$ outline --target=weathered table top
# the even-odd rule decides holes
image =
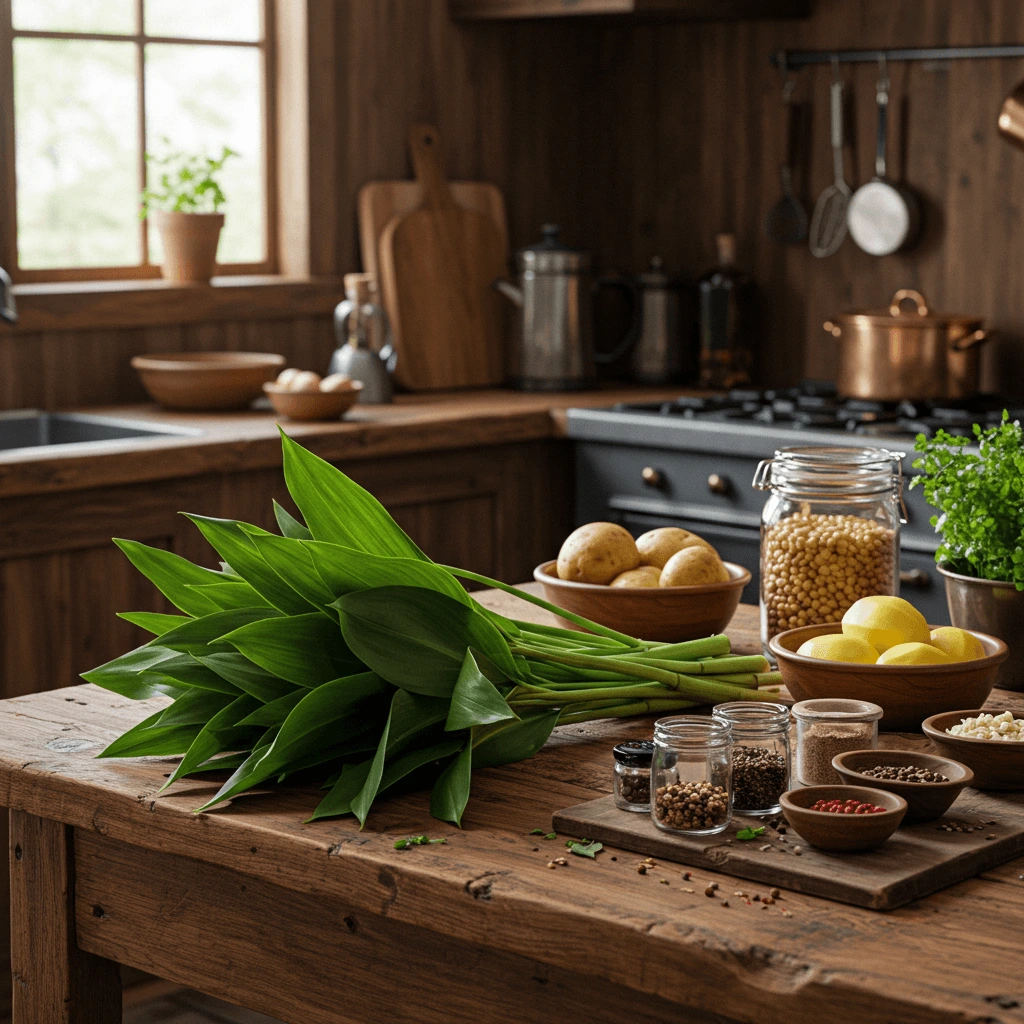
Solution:
[[[319,797],[306,789],[244,796],[224,810],[197,816],[191,813],[217,785],[204,780],[186,779],[156,798],[173,759],[95,760],[94,753],[128,726],[152,713],[155,702],[133,702],[88,685],[0,701],[0,805],[74,826],[80,834],[208,864],[211,873],[228,869],[307,898],[338,899],[410,931],[534,961],[538,971],[566,969],[639,992],[636,1019],[663,1000],[687,1007],[700,1019],[814,1021],[841,1011],[843,1020],[908,1024],[975,1021],[1024,1022],[1024,858],[889,913],[872,912],[808,896],[788,895],[768,910],[735,898],[728,908],[703,894],[708,881],[717,881],[726,894],[745,887],[727,876],[700,872],[684,884],[678,866],[665,865],[640,876],[637,856],[610,849],[595,861],[570,856],[568,866],[549,870],[548,861],[565,852],[561,842],[528,836],[530,829],[547,827],[553,811],[610,791],[610,745],[622,738],[650,735],[650,720],[598,722],[561,727],[540,754],[523,763],[477,773],[461,831],[429,818],[426,793],[379,801],[362,833],[353,819],[303,824]],[[737,650],[756,651],[756,609],[743,606],[729,630]],[[421,833],[448,838],[447,844],[395,851],[395,839]],[[1021,697],[997,691],[990,705],[1021,708]],[[887,737],[882,745],[926,745],[924,738]],[[490,593],[482,601],[507,610],[509,597]],[[209,911],[209,928],[216,934],[217,914]]]

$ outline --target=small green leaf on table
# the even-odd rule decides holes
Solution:
[[[586,857],[590,859],[595,859],[597,854],[603,849],[603,844],[599,842],[585,839],[581,840],[567,840],[566,845],[570,852],[576,855]]]
[[[736,838],[742,841],[751,841],[757,839],[765,833],[765,826],[761,826],[756,828],[746,827],[736,832]]]

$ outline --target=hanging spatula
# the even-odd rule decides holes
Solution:
[[[792,94],[795,84],[794,80],[788,78],[783,85],[784,156],[780,166],[780,180],[783,194],[769,211],[765,223],[765,232],[769,238],[781,244],[797,244],[807,237],[808,221],[805,209],[793,191],[792,180],[794,111],[792,101]]]

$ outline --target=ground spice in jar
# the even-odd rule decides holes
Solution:
[[[946,776],[923,767],[912,765],[892,766],[880,765],[873,768],[863,770],[858,773],[871,778],[885,780],[915,783],[944,783],[950,781]]]
[[[734,808],[738,810],[760,810],[778,806],[780,795],[787,789],[787,768],[785,756],[764,747],[737,745],[733,750],[732,784]]]
[[[687,831],[699,831],[712,828],[727,820],[729,813],[729,795],[723,787],[705,781],[676,783],[658,788],[656,793],[655,812],[659,821],[671,828]]]
[[[646,774],[628,775],[623,775],[620,782],[620,793],[623,799],[630,803],[649,805],[650,801],[650,775],[648,771]]]
[[[894,531],[879,522],[859,516],[800,513],[783,519],[765,530],[762,551],[762,595],[766,613],[769,636],[800,626],[839,621],[852,604],[864,596],[893,593]]]
[[[874,745],[875,730],[874,723],[856,723],[823,722],[810,724],[803,730],[797,745],[796,758],[796,776],[804,785],[822,785],[841,784],[842,780],[832,765],[832,759],[840,753],[866,748]]]
[[[651,741],[634,741],[622,742],[613,748],[614,764],[614,794],[616,805],[621,809],[647,812],[650,808],[650,774],[653,745]]]

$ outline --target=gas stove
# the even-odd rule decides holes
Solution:
[[[885,448],[902,454],[904,480],[913,478],[914,442],[920,433],[932,438],[941,429],[954,435],[973,436],[973,426],[998,423],[1006,403],[991,395],[960,402],[875,402],[839,398],[830,383],[806,382],[798,387],[778,390],[739,390],[707,397],[683,396],[668,402],[624,403],[605,409],[569,409],[566,430],[576,444],[576,521],[618,521],[636,534],[659,525],[679,525],[705,536],[725,558],[750,567],[755,577],[742,599],[757,603],[760,515],[766,496],[750,486],[759,461],[771,457],[776,449],[793,446],[832,445]],[[937,538],[929,520],[935,511],[924,501],[922,490],[904,488],[908,522],[900,529],[902,592],[934,623],[949,622],[944,593],[933,564]],[[1024,417],[1024,409],[1009,408],[1012,418]]]

